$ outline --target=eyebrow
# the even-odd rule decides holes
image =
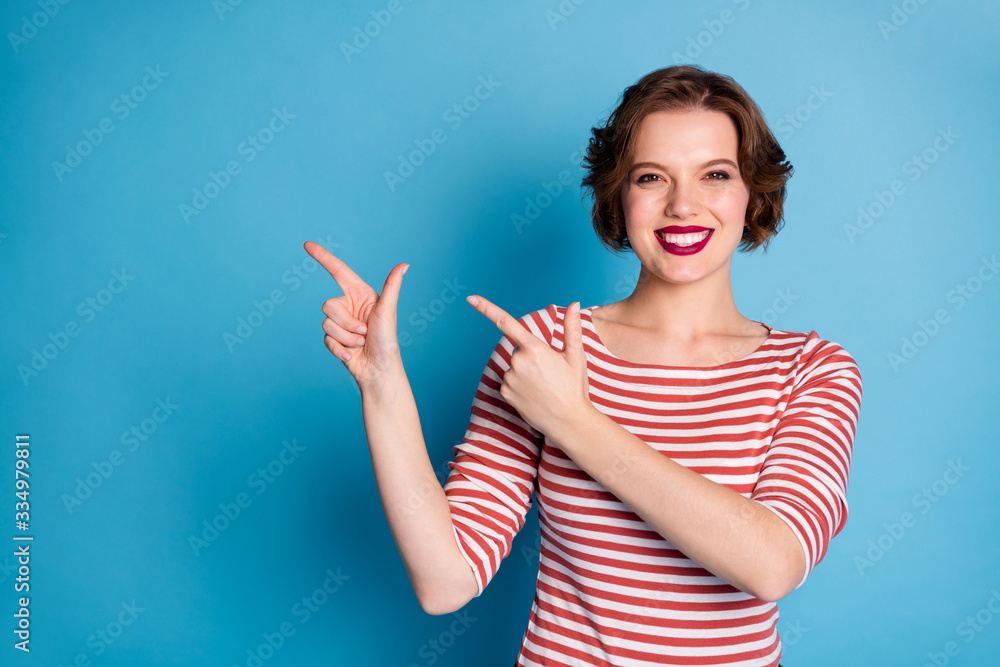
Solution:
[[[729,165],[734,169],[738,170],[738,165],[731,160],[724,158],[717,158],[704,163],[698,167],[698,170],[721,164]],[[633,165],[629,170],[628,174],[630,175],[635,171],[642,168],[652,167],[664,171],[668,170],[662,165],[655,162],[641,162]]]

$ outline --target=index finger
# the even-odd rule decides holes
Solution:
[[[519,347],[525,347],[535,340],[535,336],[519,321],[504,310],[479,295],[472,295],[466,298],[471,305],[488,318]]]
[[[304,245],[305,250],[319,263],[326,269],[346,294],[349,288],[365,290],[372,289],[341,260],[321,246],[308,240]]]

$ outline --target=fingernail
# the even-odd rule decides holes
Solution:
[[[467,302],[474,307],[478,305],[479,300],[474,296],[470,296],[468,297],[467,298]]]
[[[356,344],[359,346],[363,346],[365,344],[365,340],[363,337],[359,337]]]
[[[405,275],[405,274],[408,270],[410,266],[411,265],[407,264],[406,265],[403,270],[401,275]]]
[[[344,362],[349,361],[351,357],[350,353],[346,351],[342,353],[341,357]]]
[[[360,325],[362,326],[357,327],[356,332],[357,333],[362,335],[366,334],[368,328],[364,325]]]

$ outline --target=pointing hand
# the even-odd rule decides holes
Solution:
[[[403,275],[410,265],[403,263],[397,264],[386,278],[381,297],[343,262],[316,243],[306,241],[304,249],[330,273],[343,292],[343,296],[327,299],[322,309],[326,317],[322,325],[325,333],[324,343],[329,350],[342,361],[360,387],[373,382],[379,382],[394,364],[401,363],[397,334],[396,308]]]
[[[583,346],[579,302],[572,304],[565,310],[563,351],[557,351],[537,337],[520,322],[502,309],[480,296],[469,296],[468,302],[497,326],[516,346],[511,357],[510,367],[505,373],[499,394],[536,430],[549,434],[555,433],[561,423],[575,418],[592,406],[589,396],[586,355]]]

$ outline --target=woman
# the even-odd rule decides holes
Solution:
[[[475,395],[470,423],[442,489],[429,460],[396,340],[396,305],[405,263],[391,270],[380,297],[340,261],[313,243],[305,248],[328,269],[345,293],[324,303],[325,344],[346,366],[361,388],[364,418],[377,484],[393,535],[422,608],[430,614],[452,613],[483,592],[507,553],[536,493],[542,537],[537,590],[517,665],[778,665],[781,653],[776,602],[803,583],[847,518],[846,487],[861,398],[860,372],[848,352],[816,335],[781,331],[746,318],[736,309],[729,277],[733,253],[766,246],[781,224],[785,184],[792,170],[756,104],[732,79],[685,65],[654,71],[627,89],[605,126],[593,128],[583,185],[594,194],[592,222],[602,243],[615,250],[632,249],[643,267],[632,295],[602,307],[548,307],[516,319],[479,295],[467,300],[503,331]]]

